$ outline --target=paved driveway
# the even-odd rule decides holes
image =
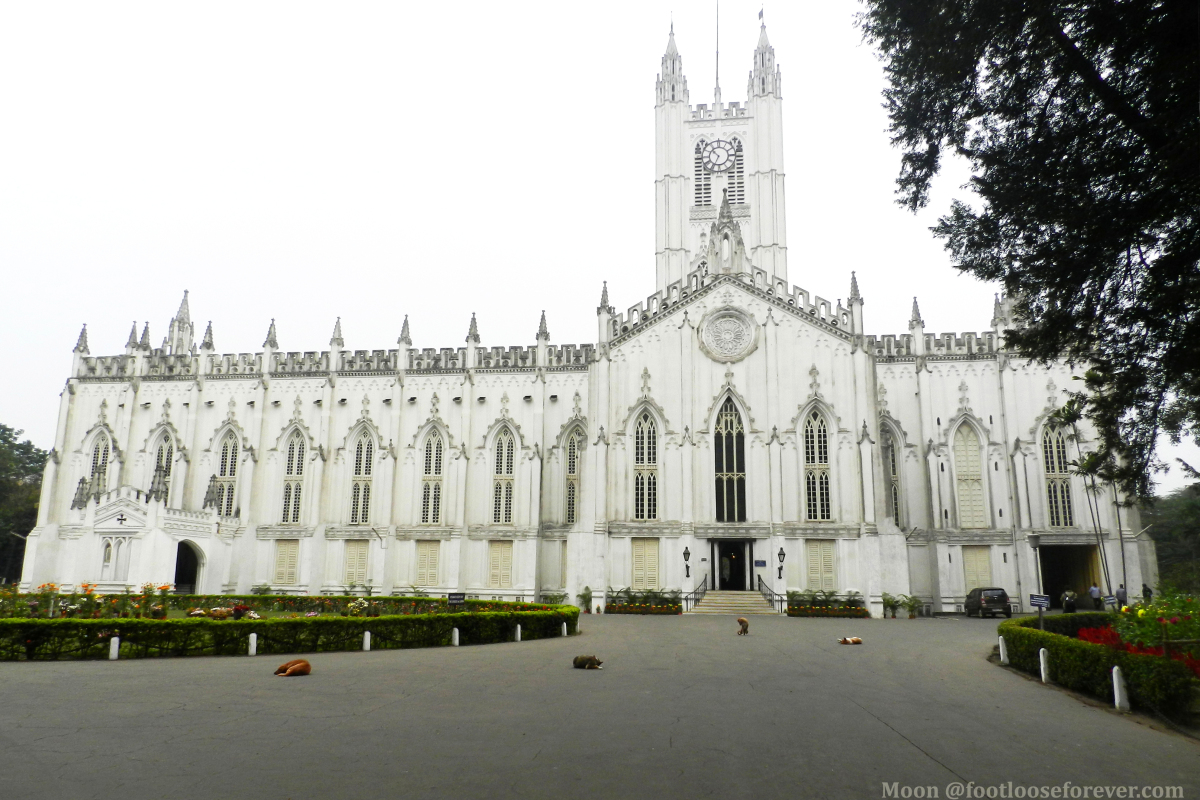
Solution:
[[[756,616],[749,637],[736,637],[732,618],[584,616],[581,637],[478,647],[313,655],[313,676],[282,680],[271,675],[280,657],[0,664],[0,798],[564,798],[574,800],[641,798],[870,798],[883,796],[883,783],[945,789],[953,780],[986,785],[1139,784],[1184,786],[1186,797],[1200,797],[1200,744],[1086,704],[988,663],[996,620],[807,620]],[[606,662],[602,672],[570,669],[571,657],[594,653]],[[864,647],[838,646],[834,637],[861,634]]]

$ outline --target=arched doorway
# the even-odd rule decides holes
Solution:
[[[200,555],[195,546],[188,542],[180,542],[177,547],[177,555],[174,582],[176,592],[180,594],[192,594],[196,593],[200,569]]]

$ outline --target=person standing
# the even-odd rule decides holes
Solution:
[[[1148,585],[1144,583],[1142,589],[1142,593],[1144,600],[1145,604],[1150,604],[1153,596],[1153,591]]]
[[[1072,614],[1076,612],[1076,604],[1075,600],[1076,596],[1074,592],[1067,588],[1062,595],[1063,613],[1066,614]]]
[[[1094,610],[1103,610],[1103,600],[1101,591],[1094,581],[1088,591],[1089,594],[1092,599]]]
[[[1117,602],[1118,608],[1123,608],[1127,606],[1128,600],[1128,594],[1123,584],[1120,584],[1115,593],[1115,595]]]

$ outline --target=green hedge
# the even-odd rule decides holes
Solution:
[[[871,614],[868,609],[857,607],[837,607],[801,606],[789,605],[787,611],[788,617],[841,618],[870,618]]]
[[[678,604],[628,604],[614,603],[605,605],[604,613],[611,614],[656,615],[682,615],[682,606]]]
[[[111,637],[120,636],[120,658],[166,657],[204,655],[246,655],[250,633],[258,634],[258,654],[286,654],[361,650],[364,630],[372,632],[371,649],[393,649],[449,645],[452,628],[459,628],[461,645],[482,644],[512,641],[517,623],[521,625],[522,640],[558,637],[565,621],[570,635],[577,630],[578,608],[557,605],[545,611],[440,613],[368,618],[354,617],[279,618],[262,620],[220,621],[201,618],[174,620],[125,619],[57,619],[52,620],[0,619],[0,660],[107,659]]]
[[[1170,716],[1182,715],[1188,707],[1195,682],[1190,670],[1180,662],[1156,656],[1134,654],[1073,638],[1081,627],[1101,627],[1110,623],[1113,615],[1105,612],[1045,617],[1046,631],[1038,630],[1036,617],[1007,620],[998,625],[998,633],[1004,637],[1011,666],[1040,676],[1039,649],[1044,648],[1048,651],[1051,680],[1056,684],[1113,702],[1111,668],[1120,666],[1128,686],[1131,705],[1153,709]]]

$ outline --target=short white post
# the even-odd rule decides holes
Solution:
[[[363,638],[363,642],[362,647],[363,651],[371,651],[371,635],[370,631],[364,631]]]
[[[1047,649],[1041,648],[1039,651],[1039,659],[1041,678],[1042,682],[1047,684],[1050,683],[1050,673]]]
[[[1003,636],[999,636],[999,656],[1001,665],[1009,665],[1010,661],[1009,660],[1006,643]]]
[[[451,642],[451,646],[459,646],[460,642],[460,638],[459,629],[456,627],[452,628]]]
[[[248,649],[248,656],[256,656],[257,652],[257,634],[252,632],[249,636]]]
[[[1112,671],[1114,698],[1114,707],[1118,710],[1124,712],[1130,711],[1130,706],[1126,682],[1119,666],[1114,666]]]
[[[120,637],[115,636],[110,639],[109,656],[108,655],[109,660],[117,660],[119,655]]]
[[[515,641],[520,643],[521,639],[521,625],[517,623],[515,633]]]
[[[564,637],[568,636],[568,628],[567,623],[563,622],[562,625],[562,631],[561,635]]]

